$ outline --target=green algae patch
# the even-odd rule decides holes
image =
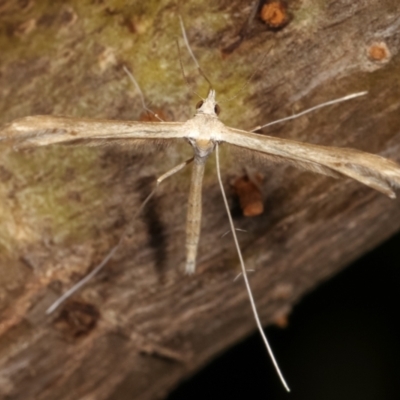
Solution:
[[[17,153],[9,151],[2,163],[2,168],[11,174],[12,178],[2,183],[0,191],[0,218],[1,246],[9,251],[16,245],[21,246],[34,242],[41,238],[50,240],[55,243],[73,238],[77,242],[90,235],[96,215],[100,215],[104,195],[104,191],[99,183],[99,177],[101,173],[98,163],[98,149],[86,148],[51,147]]]

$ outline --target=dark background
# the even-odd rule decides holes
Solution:
[[[400,233],[348,267],[341,273],[304,298],[294,309],[286,329],[268,328],[267,334],[279,363],[292,390],[290,394],[286,393],[273,369],[258,332],[223,355],[194,377],[181,385],[167,400],[226,399],[311,399],[336,400],[377,399],[381,400],[400,399],[400,330],[399,317],[400,273]]]

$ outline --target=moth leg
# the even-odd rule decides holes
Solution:
[[[219,155],[219,146],[217,142],[216,147],[216,165],[218,180],[220,186],[221,192],[228,217],[231,230],[234,240],[235,245],[239,259],[246,288],[256,324],[266,347],[268,353],[276,371],[283,385],[288,392],[290,392],[290,389],[280,369],[267,338],[264,332],[258,313],[248,278],[246,269],[240,248],[235,229],[232,217],[230,212],[228,203],[222,181],[221,176],[220,170]]]
[[[92,271],[79,281],[61,296],[46,310],[46,314],[50,314],[56,310],[59,306],[75,293],[93,278],[97,274],[105,267],[109,260],[113,257],[116,252],[121,246],[124,239],[132,222],[136,219],[153,196],[161,183],[166,179],[183,169],[186,166],[193,161],[194,157],[193,157],[176,166],[159,177],[156,181],[156,186],[143,202],[136,212],[130,223],[126,227],[118,242],[109,252],[104,258]]]

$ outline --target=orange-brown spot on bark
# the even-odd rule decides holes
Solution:
[[[78,132],[74,131],[69,131],[69,134],[72,136],[77,136],[78,134]]]
[[[368,56],[372,61],[381,62],[386,62],[391,58],[391,54],[385,42],[374,42],[368,49]]]
[[[71,338],[76,338],[87,334],[94,329],[100,316],[100,313],[94,305],[88,303],[76,301],[71,301],[66,304],[62,310],[58,318],[54,322],[55,328]]]
[[[152,114],[146,110],[142,112],[139,118],[139,121],[144,122],[153,122],[168,121],[168,118],[166,113],[161,109],[154,109]]]
[[[269,27],[274,29],[281,28],[286,25],[289,21],[289,16],[285,2],[281,1],[269,1],[261,7],[260,16],[261,20],[265,22]]]
[[[273,321],[276,326],[282,329],[286,328],[288,325],[289,324],[288,317],[287,315],[282,315],[274,319],[274,321]]]
[[[263,213],[264,209],[263,205],[261,192],[258,185],[246,175],[237,179],[232,185],[235,192],[239,199],[240,206],[242,210],[244,216],[250,217],[259,215]],[[261,180],[261,177],[256,178]]]

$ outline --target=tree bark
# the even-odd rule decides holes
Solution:
[[[190,168],[167,180],[139,219],[132,223],[133,231],[101,274],[50,317],[43,312],[61,294],[99,263],[120,237],[134,213],[153,186],[156,178],[191,155],[187,144],[139,151],[121,143],[100,148],[53,147],[17,152],[5,144],[1,146],[0,171],[0,344],[0,397],[10,399],[93,399],[158,399],[221,352],[256,329],[242,280],[233,281],[240,269],[231,235],[222,236],[229,228],[212,160],[204,178],[202,234],[195,276],[184,276],[185,214]],[[267,25],[258,15],[262,4],[241,0],[210,2],[187,1],[180,9],[171,1],[139,2],[123,7],[108,1],[85,3],[5,0],[0,3],[0,53],[1,124],[26,115],[46,114],[125,119],[144,118],[140,98],[121,66],[127,65],[139,83],[151,108],[168,120],[185,120],[193,114],[197,95],[207,96],[207,85],[181,47],[182,60],[190,87],[184,85],[174,38],[180,36],[178,14],[183,15],[190,43],[203,70],[214,86],[223,108],[221,119],[228,125],[246,130],[343,95],[368,89],[368,95],[262,131],[266,134],[326,145],[353,147],[400,161],[400,54],[400,20],[397,0],[328,1],[323,3],[310,0],[288,2],[287,19],[281,27]],[[267,325],[285,318],[303,295],[397,231],[400,225],[400,203],[349,180],[336,180],[282,165],[246,164],[227,152],[223,155],[222,168],[236,227],[247,231],[238,235],[248,270],[254,269],[250,281],[262,321]],[[264,214],[245,218],[230,183],[241,176],[262,174],[260,185]]]

